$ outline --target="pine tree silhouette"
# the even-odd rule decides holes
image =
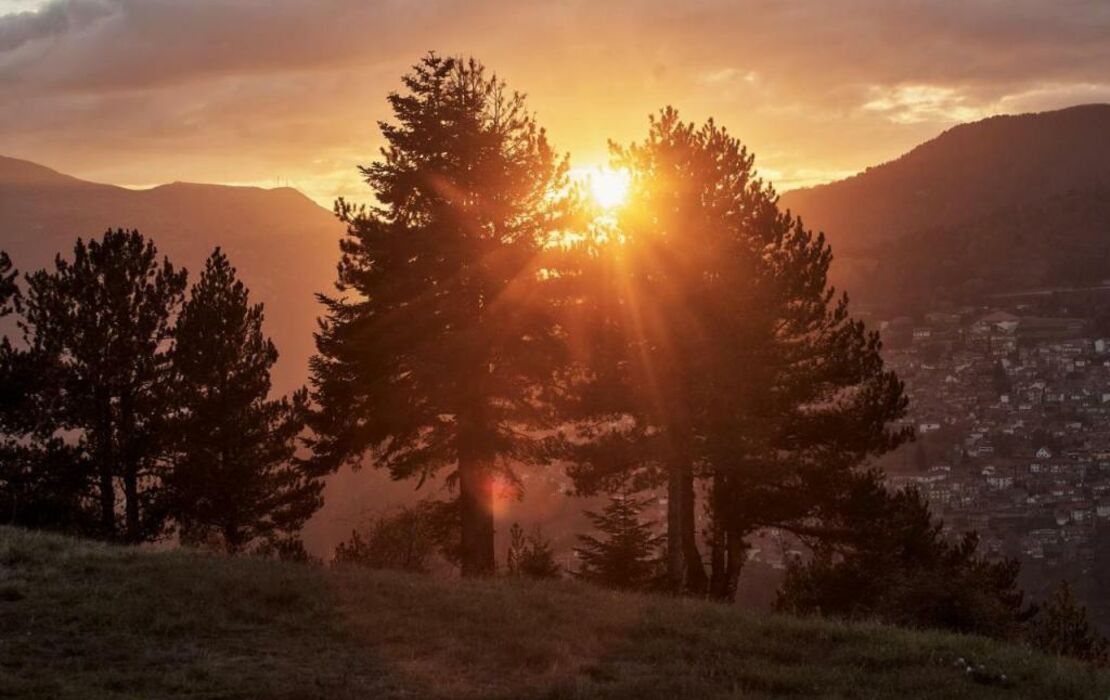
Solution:
[[[628,495],[612,496],[601,513],[586,511],[586,515],[604,538],[599,538],[592,535],[578,535],[581,546],[574,549],[581,564],[575,577],[612,588],[643,590],[654,585],[660,572],[658,550],[663,538],[655,534],[653,523],[640,520],[640,514],[649,501]]]
[[[249,303],[249,293],[219,247],[209,257],[198,281],[194,284],[175,327],[172,360],[175,418],[171,427],[172,472],[169,479],[174,515],[184,541],[201,542],[217,539],[228,552],[237,552],[255,541],[294,539],[303,524],[321,505],[322,482],[295,459],[296,441],[305,423],[307,392],[301,389],[290,398],[270,399],[270,371],[279,354],[262,330],[263,306]]]
[[[57,257],[52,270],[43,269],[28,275],[22,325],[35,375],[31,390],[39,435],[46,436],[70,430],[77,446],[72,467],[83,464],[96,486],[100,517],[99,536],[133,543],[155,539],[163,535],[166,523],[165,498],[160,488],[164,451],[163,435],[170,404],[168,392],[168,349],[174,316],[182,301],[187,276],[164,259],[159,263],[155,246],[136,231],[108,230],[101,240],[77,241],[72,261]],[[123,524],[117,518],[117,479],[122,484]]]
[[[746,538],[761,527],[813,528],[813,519],[850,484],[853,471],[869,457],[890,450],[909,437],[907,431],[891,424],[905,413],[906,403],[899,380],[883,368],[878,337],[848,315],[848,301],[828,286],[829,246],[788,212],[780,212],[773,189],[755,176],[754,158],[741,143],[712,121],[698,128],[669,107],[652,119],[647,139],[626,147],[612,146],[613,165],[631,172],[631,194],[616,223],[618,233],[594,271],[599,291],[594,307],[588,387],[582,390],[586,443],[575,448],[577,465],[570,471],[581,492],[666,483],[668,491],[668,574],[673,590],[732,599],[747,547]],[[707,575],[699,547],[694,484],[700,480],[710,483],[711,572]]]
[[[425,479],[447,466],[459,491],[462,573],[470,577],[494,572],[492,499],[494,477],[515,480],[510,464],[545,462],[544,441],[530,430],[551,425],[553,418],[543,395],[562,341],[544,299],[543,254],[545,243],[561,225],[565,213],[560,194],[567,186],[567,162],[555,154],[519,94],[510,92],[477,61],[427,55],[404,79],[405,91],[389,95],[394,119],[379,126],[386,141],[382,159],[360,169],[380,206],[358,209],[341,200],[336,209],[348,228],[339,266],[339,296],[320,296],[327,312],[317,335],[318,354],[313,361],[313,398],[320,408],[310,423],[317,436],[313,448],[317,462],[328,469],[372,453],[375,465],[389,470],[393,477]]]

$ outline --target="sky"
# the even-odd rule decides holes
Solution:
[[[1089,0],[647,0],[640,2],[580,0],[0,0],[0,155],[29,159],[85,179],[134,187],[183,181],[296,187],[327,207],[336,196],[367,198],[355,167],[376,158],[381,142],[376,122],[389,116],[386,96],[424,52],[473,55],[523,93],[555,144],[579,169],[605,163],[607,139],[627,142],[644,136],[648,114],[670,103],[691,121],[713,117],[750,146],[760,171],[782,190],[840,178],[897,156],[955,124],[1001,113],[1021,113],[1110,100],[1110,1]]]

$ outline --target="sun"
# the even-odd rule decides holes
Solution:
[[[613,210],[625,203],[629,193],[631,178],[629,173],[625,170],[616,170],[608,168],[595,168],[587,174],[590,193],[595,202],[604,210]]]

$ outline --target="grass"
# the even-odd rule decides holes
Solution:
[[[235,698],[269,700],[375,698],[715,698],[1110,698],[1110,676],[1080,664],[973,637],[773,616],[755,616],[708,603],[610,592],[573,583],[461,582],[392,573],[334,569],[188,552],[129,549],[0,527],[0,698]]]

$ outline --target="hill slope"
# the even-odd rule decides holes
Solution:
[[[801,215],[809,227],[826,232],[835,252],[834,281],[867,307],[894,315],[928,310],[945,301],[982,302],[987,295],[1041,286],[1067,285],[1110,278],[1106,241],[1110,235],[1110,105],[1086,105],[1045,113],[994,117],[950,129],[899,158],[842,181],[783,194],[781,204]]]
[[[1100,285],[1110,277],[1110,187],[1073,191],[1004,209],[959,224],[921,230],[877,245],[869,258],[857,260],[857,265],[868,273],[858,275],[851,290],[866,300],[881,299],[892,308],[904,312],[934,309],[939,304],[982,303],[989,295],[1043,288]]]
[[[398,574],[344,570],[171,551],[126,549],[0,527],[0,696],[8,698],[307,698],[478,697],[670,698],[674,697],[1033,698],[1106,698],[1110,677],[1073,663],[977,638],[776,617],[752,617],[714,604],[614,593],[570,583],[452,582]],[[967,662],[984,670],[969,673]]]
[[[0,157],[0,249],[7,250],[20,271],[29,271],[49,264],[56,253],[71,254],[76,237],[96,238],[109,228],[136,228],[155,241],[161,253],[168,255],[175,264],[189,268],[194,280],[204,259],[216,245],[224,248],[257,301],[267,304],[266,332],[272,335],[281,354],[274,381],[278,391],[287,391],[305,382],[307,359],[313,349],[312,333],[319,310],[313,294],[331,289],[342,226],[330,213],[291,188],[268,189],[176,183],[145,190],[135,190],[83,181],[27,161]]]
[[[923,229],[952,226],[1006,208],[1076,190],[1084,190],[1110,184],[1110,105],[1098,104],[1032,114],[997,116],[952,128],[898,158],[841,181],[785,193],[780,202],[802,216],[811,227],[825,231],[837,252],[852,254]]]

